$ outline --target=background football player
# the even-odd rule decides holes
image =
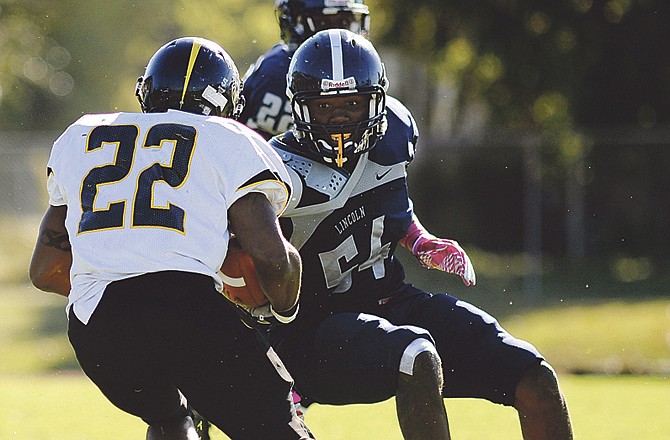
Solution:
[[[242,324],[235,309],[220,293],[221,280],[218,274],[228,246],[230,223],[240,244],[252,258],[274,314],[290,321],[299,294],[300,260],[296,250],[282,237],[277,218],[287,203],[290,192],[289,178],[278,156],[259,135],[238,122],[217,116],[233,116],[240,112],[240,79],[233,61],[218,44],[199,38],[181,38],[162,46],[151,59],[135,90],[144,113],[86,114],[68,128],[54,144],[48,164],[49,207],[42,222],[30,269],[31,279],[37,288],[68,296],[69,337],[82,369],[114,405],[148,423],[147,439],[198,439],[189,405],[193,405],[210,421],[234,439],[305,439],[314,437],[295,413],[290,396],[292,380],[277,357],[257,333]]]
[[[291,56],[301,42],[321,30],[335,28],[343,28],[368,37],[370,16],[368,8],[362,0],[275,0],[275,7],[280,29],[282,41],[271,48],[256,61],[245,74],[243,95],[246,102],[239,120],[259,132],[267,139],[274,135],[283,133],[290,128],[292,121],[290,104],[286,94],[286,74]]]
[[[270,339],[296,381],[296,388],[307,399],[324,404],[378,403],[395,395],[400,426],[405,439],[450,439],[443,397],[471,397],[516,407],[525,439],[572,439],[569,414],[554,371],[533,346],[507,333],[493,317],[471,304],[446,294],[432,295],[404,281],[404,269],[394,255],[398,243],[411,251],[424,266],[459,275],[467,286],[475,284],[475,273],[466,252],[453,240],[437,238],[424,229],[413,212],[406,179],[407,165],[412,161],[418,137],[417,125],[406,107],[386,94],[388,83],[383,64],[370,41],[347,30],[324,30],[307,39],[294,53],[288,70],[288,89],[294,124],[293,130],[269,140],[289,169],[295,190],[289,206],[279,219],[283,230],[302,255],[303,267],[301,310],[293,323],[269,330]]]

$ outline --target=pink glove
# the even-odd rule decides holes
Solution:
[[[424,267],[431,269],[437,269],[449,273],[455,274],[460,276],[466,286],[471,286],[476,284],[476,276],[471,261],[466,253],[455,240],[437,238],[428,232],[419,222],[415,217],[409,228],[406,235],[399,243],[412,252]]]
[[[466,286],[471,286],[476,284],[476,276],[471,262],[467,254],[456,241],[452,240],[433,237],[420,236],[413,246],[412,252],[424,267],[431,269],[438,269],[448,273],[459,275]]]

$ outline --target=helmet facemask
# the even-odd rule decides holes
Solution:
[[[341,167],[347,162],[358,154],[364,153],[374,147],[386,130],[385,92],[379,87],[374,87],[369,90],[339,93],[299,93],[294,96],[293,101],[294,126],[293,130],[297,138],[313,152],[319,155],[323,161]],[[333,123],[321,123],[314,121],[309,110],[309,102],[315,99],[351,95],[365,96],[367,103],[367,117],[361,120],[341,124]]]

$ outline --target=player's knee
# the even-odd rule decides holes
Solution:
[[[402,380],[424,389],[435,389],[436,386],[441,392],[443,384],[443,377],[441,360],[433,343],[426,339],[421,338],[413,341],[405,350],[401,359],[400,370]]]
[[[148,426],[146,440],[199,440],[199,438],[193,420],[190,416],[185,416],[158,423],[153,423]]]
[[[556,374],[552,367],[547,362],[543,361],[529,368],[524,375],[517,386],[516,391],[515,407],[519,408],[521,407],[540,406],[550,404],[562,398]]]

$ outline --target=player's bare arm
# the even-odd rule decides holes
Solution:
[[[262,193],[251,193],[239,199],[230,207],[228,212],[230,225],[242,247],[253,259],[260,284],[274,309],[278,312],[291,310],[297,303],[299,294],[301,273],[301,261],[297,251],[282,235],[275,212],[267,198]]]
[[[34,286],[44,291],[56,293],[68,297],[70,290],[70,269],[72,262],[72,256],[69,238],[65,225],[65,219],[67,211],[67,206],[50,206],[47,210],[41,223],[37,241],[33,254],[30,266],[30,278]]]

